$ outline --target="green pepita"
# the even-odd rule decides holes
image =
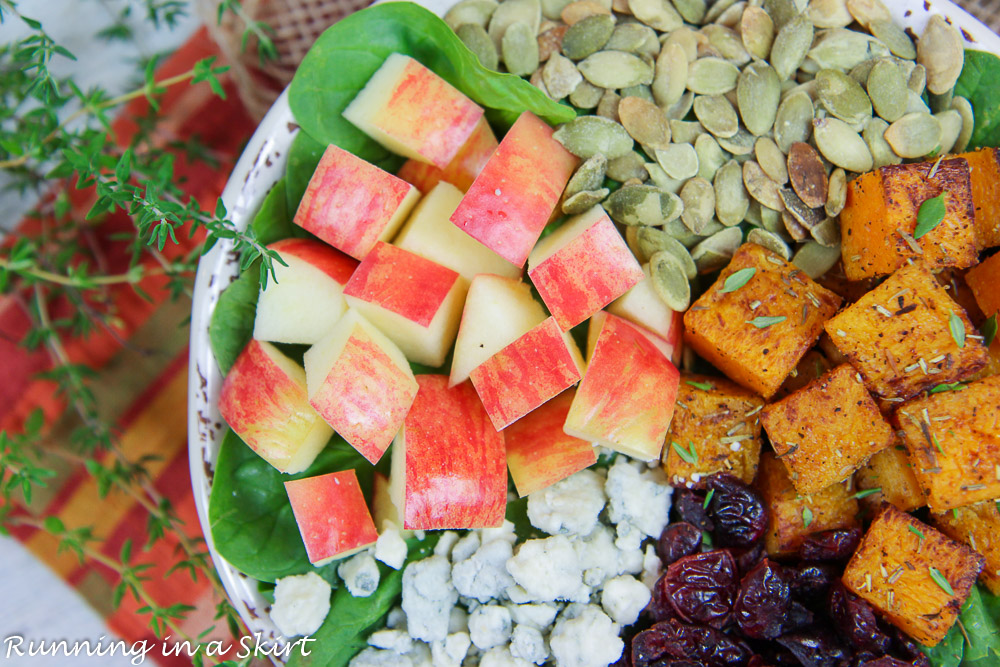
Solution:
[[[669,32],[683,27],[683,19],[671,3],[667,0],[628,0],[628,7],[632,14],[643,23],[662,32]]]
[[[673,4],[678,12],[686,22],[693,24],[700,24],[703,20],[707,11],[707,5],[706,0],[673,0]]]
[[[747,130],[751,133],[758,136],[769,133],[774,125],[781,96],[781,84],[775,69],[763,61],[755,61],[744,68],[738,79],[737,99],[740,115]]]
[[[910,37],[897,25],[890,18],[873,21],[869,27],[870,32],[887,46],[892,54],[902,59],[911,60],[916,58],[916,49]]]
[[[891,124],[884,134],[885,139],[897,155],[904,158],[916,158],[925,156],[937,150],[940,146],[942,131],[941,125],[935,117],[929,113],[923,112],[907,114]]]
[[[724,13],[737,4],[736,0],[717,0],[711,4],[702,22],[708,24],[718,22],[723,13]]]
[[[466,47],[476,55],[482,65],[488,69],[497,70],[499,62],[499,55],[493,42],[482,25],[471,23],[459,25],[455,30],[456,34]]]
[[[570,102],[575,106],[582,109],[595,109],[598,105],[605,91],[582,79],[569,95]]]
[[[574,91],[583,79],[582,75],[572,61],[557,53],[551,56],[542,69],[542,80],[551,98],[557,100],[563,99]]]
[[[773,140],[768,137],[761,137],[756,140],[754,151],[756,160],[766,175],[780,185],[787,183],[789,178],[785,155]]]
[[[828,247],[814,241],[809,241],[799,248],[792,260],[793,264],[814,280],[819,278],[832,268],[840,258],[840,245]]]
[[[699,177],[695,177],[688,180],[681,189],[680,196],[684,206],[681,218],[685,225],[694,233],[701,233],[713,218],[715,211],[715,196],[714,189],[711,183],[705,179]]]
[[[715,48],[721,56],[739,68],[752,60],[750,54],[744,46],[741,37],[733,30],[722,25],[712,24],[702,27],[702,33],[709,39],[709,44]]]
[[[691,298],[690,284],[681,260],[668,251],[661,251],[651,256],[649,264],[650,275],[654,289],[663,302],[672,310],[683,312],[689,307]]]
[[[740,73],[738,67],[723,58],[715,57],[700,58],[690,65],[687,80],[687,89],[697,94],[708,95],[721,95],[735,88]]]
[[[779,189],[779,194],[785,207],[785,212],[793,218],[803,227],[808,230],[821,223],[827,217],[818,209],[814,209],[807,206],[797,195],[792,188],[785,186]]]
[[[939,141],[940,145],[938,152],[941,154],[946,154],[952,151],[963,129],[963,118],[959,111],[952,109],[948,109],[934,115],[940,124],[941,132]]]
[[[687,248],[691,248],[698,244],[703,239],[702,235],[693,234],[683,223],[679,218],[667,223],[663,226],[663,230]]]
[[[527,24],[533,36],[538,34],[541,18],[541,6],[539,0],[505,0],[497,6],[490,19],[488,27],[488,34],[493,41],[497,49],[502,52],[502,38],[509,26],[519,22]]]
[[[618,223],[627,225],[659,226],[679,217],[683,210],[683,204],[678,196],[650,185],[628,185],[616,190],[606,200],[605,205],[611,218]]]
[[[699,169],[699,158],[692,144],[675,144],[670,145],[665,149],[655,151],[656,160],[667,174],[671,178],[682,180],[690,178],[696,175]]]
[[[952,151],[957,153],[965,151],[971,138],[974,128],[975,121],[973,109],[969,100],[964,97],[959,96],[955,96],[952,101],[952,108],[959,112],[962,118],[962,127]]]
[[[794,142],[807,142],[812,133],[812,122],[814,118],[814,106],[809,94],[803,91],[789,93],[780,104],[776,116],[774,126],[774,134],[775,142],[782,151],[787,153]]]
[[[618,108],[620,104],[621,98],[618,94],[611,90],[606,90],[603,94],[597,105],[596,114],[601,117],[618,122],[619,120]]]
[[[652,90],[655,101],[661,106],[665,108],[677,103],[685,92],[687,85],[689,62],[682,46],[678,44],[668,44],[662,48],[657,58],[655,68],[655,75],[652,85]]]
[[[761,246],[773,252],[786,260],[791,260],[792,252],[788,244],[778,235],[764,229],[755,228],[750,230],[747,236],[747,241]]]
[[[659,52],[659,42],[655,31],[648,26],[635,22],[624,22],[615,25],[613,32],[605,47],[610,50],[617,50],[635,53],[649,53],[653,55]],[[654,50],[650,52],[649,43],[655,44]]]
[[[941,14],[932,14],[924,30],[917,42],[917,62],[926,69],[927,89],[934,94],[941,94],[954,87],[964,65],[964,49],[961,35],[957,28],[948,23]]]
[[[700,135],[705,134],[705,130],[699,121],[687,121],[674,119],[669,121],[671,130],[672,140],[677,143],[688,143],[693,144]]]
[[[805,3],[800,6],[796,0],[763,0],[763,8],[772,18],[776,27],[779,29],[783,28],[789,22],[799,17],[800,13],[804,7]]]
[[[765,61],[770,53],[775,34],[774,24],[767,12],[757,6],[747,6],[741,17],[740,30],[741,37],[745,50],[754,57]]]
[[[710,134],[702,134],[695,141],[694,146],[698,159],[699,166],[698,171],[698,176],[708,181],[713,181],[716,171],[725,163],[729,156],[722,150],[717,141]]]
[[[702,241],[692,248],[691,254],[698,268],[699,273],[707,273],[720,269],[729,263],[742,241],[742,231],[737,227],[730,227],[717,232]]]
[[[887,7],[879,0],[847,0],[846,4],[848,10],[855,20],[865,28],[869,30],[872,23],[879,21],[891,21],[891,15]]]
[[[561,53],[572,60],[581,60],[599,51],[606,45],[615,29],[615,21],[613,17],[605,14],[596,14],[586,18],[570,27],[563,36]]]
[[[873,167],[877,169],[887,165],[902,163],[902,158],[897,155],[885,139],[884,134],[889,125],[886,121],[880,118],[871,118],[865,126],[862,135],[873,156]]]
[[[806,14],[815,27],[821,29],[846,27],[852,23],[854,19],[847,8],[846,0],[811,0],[806,11]]]
[[[736,134],[730,137],[724,137],[720,135],[715,135],[720,147],[734,155],[738,161],[742,160],[744,156],[748,156],[752,153],[756,138],[743,128],[739,128]]]
[[[653,227],[639,227],[636,231],[637,244],[641,254],[646,258],[650,258],[658,252],[666,251],[674,255],[681,262],[686,276],[689,280],[694,278],[697,274],[697,269],[688,249],[679,241],[663,230]]]
[[[580,116],[557,129],[553,137],[577,157],[588,158],[601,153],[610,160],[627,154],[633,149],[634,141],[620,124],[599,116]]]
[[[869,171],[873,165],[873,159],[870,151],[859,133],[841,120],[829,117],[813,121],[813,131],[816,145],[822,156],[835,165],[854,172],[861,173]]]
[[[813,46],[808,53],[809,60],[815,63],[820,68],[848,71],[865,60],[889,55],[889,49],[878,40],[864,33],[844,28],[835,28],[827,31],[819,36]]]
[[[872,103],[865,91],[858,82],[838,70],[824,69],[816,74],[816,92],[819,103],[833,116],[853,126],[863,125],[872,115]]]
[[[813,42],[814,32],[813,25],[805,15],[799,15],[790,20],[781,27],[774,40],[770,54],[771,64],[781,80],[789,79],[794,74],[805,59]],[[776,25],[781,25],[781,21],[775,20]]]
[[[695,116],[704,128],[717,137],[727,138],[733,137],[740,130],[738,116],[733,106],[723,95],[704,95],[695,97],[693,104]]]
[[[570,4],[573,0],[541,0],[541,9],[544,17],[551,20],[559,20],[561,17],[561,13],[566,6]]]
[[[839,247],[841,243],[841,231],[838,219],[827,217],[819,224],[810,229],[810,233],[814,240],[826,247]]]
[[[607,158],[602,154],[596,154],[584,160],[570,179],[564,191],[564,196],[569,197],[579,192],[599,189],[604,182],[608,163]]]
[[[713,185],[715,192],[716,216],[720,223],[728,227],[737,225],[743,221],[747,214],[750,202],[743,181],[741,165],[734,160],[729,160],[716,171]]]
[[[686,91],[678,102],[666,108],[665,113],[669,120],[688,118],[693,108],[694,95],[691,91]]]
[[[909,89],[900,69],[895,63],[888,59],[878,59],[873,65],[867,79],[867,89],[875,112],[882,118],[891,123],[904,115],[909,97]]]
[[[634,54],[620,51],[600,51],[589,56],[578,64],[579,71],[589,82],[598,87],[613,89],[618,89],[639,84],[650,84],[653,80],[653,67],[648,64]]]
[[[570,197],[566,198],[562,205],[562,212],[568,215],[576,215],[587,211],[607,198],[610,191],[606,188],[601,188],[596,190],[585,190],[577,193]]]
[[[769,178],[756,161],[749,160],[743,163],[743,181],[749,195],[764,206],[779,211],[783,210],[784,206],[779,193],[779,185]]]
[[[633,151],[623,156],[609,161],[607,169],[607,175],[612,179],[620,182],[624,182],[633,179],[644,181],[648,179],[648,173],[645,168],[645,159],[638,153]]]
[[[837,168],[830,173],[827,200],[824,206],[826,214],[831,217],[835,217],[839,215],[846,204],[847,188],[847,179],[845,170],[841,168]]]
[[[455,31],[462,25],[468,24],[477,25],[485,29],[497,7],[499,3],[495,0],[463,0],[453,6],[444,16],[444,21]]]
[[[633,96],[623,97],[618,108],[618,112],[621,123],[632,137],[642,145],[654,149],[664,149],[670,145],[671,133],[669,122],[659,107],[647,100]]]
[[[515,22],[508,27],[502,38],[502,51],[504,63],[510,73],[520,76],[526,76],[532,73],[539,67],[539,54],[537,38],[537,33],[525,22]]]

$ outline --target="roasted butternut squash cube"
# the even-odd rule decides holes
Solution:
[[[758,415],[765,403],[757,394],[723,378],[682,373],[675,410],[667,436],[663,456],[664,470],[673,486],[703,487],[703,478],[717,472],[729,472],[750,485],[756,477],[761,447],[761,426]],[[685,452],[683,457],[673,445],[676,441]]]
[[[868,602],[888,620],[919,642],[933,647],[945,636],[956,620],[960,609],[983,567],[983,558],[972,550],[885,502],[844,571],[842,581],[848,589]]]
[[[789,374],[821,334],[823,323],[835,313],[841,302],[841,298],[812,281],[807,275],[772,252],[755,243],[746,243],[737,250],[729,265],[722,271],[718,279],[684,315],[685,337],[694,350],[736,382],[768,398],[774,395]],[[729,277],[741,270],[753,270],[753,275],[741,287],[730,289],[725,286]]]
[[[977,246],[978,250],[1000,245],[1000,189],[996,188],[1000,180],[1000,151],[995,148],[984,148],[977,151],[960,154],[956,157],[965,158],[969,164],[973,201],[975,209],[975,223]]]
[[[848,528],[858,525],[859,507],[850,481],[834,484],[816,493],[805,495],[799,493],[794,486],[785,466],[770,452],[762,452],[756,486],[770,512],[770,525],[765,537],[765,547],[769,556],[776,557],[794,554],[807,536],[814,533],[840,528]]]
[[[761,420],[776,454],[782,460],[797,491],[804,494],[814,493],[847,478],[874,454],[892,444],[895,436],[891,427],[882,416],[876,404],[864,386],[859,373],[849,364],[843,364],[801,389],[762,409]]]
[[[832,365],[824,354],[818,349],[813,348],[804,355],[782,385],[776,396],[783,397],[803,388],[829,371]]]
[[[861,373],[869,389],[885,398],[910,398],[938,384],[959,381],[970,377],[986,364],[987,352],[981,341],[966,336],[961,347],[952,332],[952,315],[956,318],[955,327],[972,335],[976,331],[964,310],[952,299],[923,263],[914,263],[900,269],[880,285],[828,321],[825,327],[835,344]]]
[[[966,283],[971,289],[977,303],[984,316],[988,317],[1000,313],[1000,253],[996,253],[968,271],[965,277]]]
[[[924,495],[915,475],[905,447],[896,440],[893,445],[875,454],[857,471],[854,478],[859,494],[863,496],[861,502],[867,509],[876,510],[884,500],[903,511],[911,511],[926,505]],[[878,492],[868,494],[864,492],[873,490]]]
[[[906,263],[909,258],[920,256],[931,267],[968,267],[978,262],[974,218],[973,197],[968,162],[963,158],[952,158],[939,161],[885,166],[860,176],[849,183],[846,204],[841,214],[842,257],[847,278],[853,280],[891,274]],[[940,223],[918,240],[914,239],[918,212],[923,202],[938,196],[944,193],[945,213]]]
[[[953,509],[947,512],[931,514],[931,519],[940,530],[953,539],[969,546],[984,558],[985,565],[978,578],[994,595],[1000,595],[1000,505],[994,502],[983,502],[977,504]]]
[[[842,297],[845,303],[853,303],[866,293],[879,281],[875,278],[870,278],[859,280],[849,280],[846,275],[843,258],[817,280],[818,283]]]
[[[914,465],[914,472],[932,511],[940,512],[969,504],[1000,497],[1000,387],[1000,375],[971,383],[959,391],[943,391],[904,403],[897,410],[894,418]]]
[[[988,350],[988,359],[987,363],[973,379],[976,380],[987,377],[1000,375],[1000,336],[997,336],[992,342]]]

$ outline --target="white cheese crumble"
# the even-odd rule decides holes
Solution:
[[[448,635],[445,640],[437,640],[430,645],[434,667],[460,667],[465,659],[471,645],[471,640],[468,632],[457,632]]]
[[[606,502],[603,478],[592,470],[585,469],[544,489],[535,492],[528,496],[527,515],[532,525],[540,530],[551,535],[563,534],[585,536],[590,534],[598,524],[598,517]]]
[[[288,637],[313,634],[320,628],[330,609],[331,585],[314,571],[301,575],[295,575],[278,579],[274,591],[274,603],[271,608],[270,615],[272,621],[281,632]]]
[[[514,627],[511,637],[510,650],[512,656],[539,665],[543,664],[548,657],[549,653],[543,636],[539,630],[528,625],[519,624]]]
[[[508,643],[511,635],[512,623],[511,615],[508,609],[499,605],[481,605],[470,613],[468,621],[470,636],[473,644],[479,649],[486,650]]]
[[[396,629],[387,629],[377,631],[371,634],[368,639],[368,645],[380,649],[391,650],[398,654],[405,654],[410,652],[413,647],[413,641],[409,634],[404,630]]]
[[[460,594],[484,603],[492,599],[500,597],[503,592],[515,582],[506,569],[506,564],[513,554],[512,545],[504,539],[497,539],[489,542],[484,542],[472,556],[454,564],[452,571],[453,584]]]
[[[640,543],[643,537],[658,537],[668,522],[671,493],[666,477],[660,469],[642,471],[620,456],[609,469],[605,488],[609,501],[609,520],[616,525],[619,537],[629,536],[629,548],[638,548],[640,544],[634,544],[635,539],[630,536],[634,534]]]
[[[583,584],[582,573],[577,554],[568,538],[560,534],[549,538],[529,540],[518,547],[517,552],[506,564],[506,568],[517,584],[523,588],[529,599],[536,601],[564,600],[574,598]]]
[[[513,656],[509,648],[505,647],[496,647],[482,655],[479,663],[480,667],[531,667],[532,663]]]
[[[624,648],[624,643],[619,636],[620,628],[597,605],[586,605],[583,609],[575,610],[576,616],[571,619],[564,614],[556,623],[549,639],[551,652],[559,667],[605,667],[618,659],[621,655]]]
[[[601,604],[606,613],[617,623],[621,625],[629,625],[636,622],[641,612],[647,605],[651,598],[650,589],[642,582],[629,575],[623,575],[609,580],[605,583],[601,596]]]
[[[362,552],[343,562],[338,566],[337,573],[344,582],[351,595],[355,597],[367,597],[373,594],[378,587],[380,575],[376,561],[369,552]]]
[[[402,607],[406,614],[408,632],[413,638],[428,642],[445,639],[448,633],[450,614],[459,596],[451,581],[451,568],[446,558],[437,554],[424,559],[408,564],[403,572],[402,587]]]
[[[378,537],[375,546],[374,557],[388,566],[397,570],[402,567],[407,555],[407,546],[396,524],[388,520],[383,522],[382,531]]]

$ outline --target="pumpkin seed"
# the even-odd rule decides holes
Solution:
[[[687,118],[693,108],[694,94],[687,90],[682,96],[678,102],[666,108],[665,113],[669,120]]]
[[[720,25],[731,29],[736,30],[739,26],[742,14],[748,3],[744,0],[733,3],[730,7],[721,12],[715,22]]]
[[[638,153],[633,151],[623,156],[609,161],[607,169],[607,175],[612,179],[620,182],[624,182],[630,179],[636,179],[642,182],[648,178],[648,174],[644,166],[646,160]]]
[[[669,251],[661,251],[651,256],[649,264],[650,275],[654,289],[662,301],[673,311],[684,312],[690,305],[691,298],[690,285],[682,261]]]
[[[561,20],[568,25],[572,26],[581,21],[591,16],[601,14],[611,15],[610,7],[608,4],[594,0],[577,0],[566,5],[560,13]]]
[[[708,273],[724,267],[732,258],[742,241],[742,232],[739,227],[730,227],[722,230],[710,236],[696,245],[690,252],[700,273]]]
[[[908,100],[906,113],[930,113],[930,109],[924,101],[923,97],[911,90],[908,94]]]
[[[816,145],[821,155],[835,165],[854,172],[861,173],[869,171],[873,165],[873,159],[867,145],[859,134],[840,119],[828,118],[813,120],[813,131]]]
[[[810,233],[814,240],[824,246],[829,247],[839,247],[841,243],[841,231],[838,219],[826,217],[821,223],[810,229]]]
[[[907,104],[909,90],[898,66],[889,59],[878,59],[872,67],[867,79],[867,89],[875,112],[882,118],[891,123],[900,118],[905,112]]]
[[[704,128],[717,137],[728,138],[733,137],[739,130],[739,122],[736,111],[733,106],[725,97],[717,95],[695,96],[693,105],[695,116]]]
[[[964,97],[955,96],[952,101],[952,108],[959,112],[962,118],[962,128],[957,138],[953,151],[957,153],[965,151],[971,138],[974,127],[974,113],[970,101]]]
[[[785,211],[803,227],[808,230],[822,222],[826,218],[820,211],[809,207],[799,198],[792,188],[786,186],[779,188],[779,194],[785,207]]]
[[[724,137],[720,135],[715,135],[720,147],[732,154],[733,154],[739,162],[744,156],[748,156],[752,153],[756,138],[743,128],[739,128],[738,132],[734,135],[730,137]]]
[[[826,171],[820,156],[812,146],[803,142],[795,142],[790,148],[787,160],[787,168],[791,185],[796,194],[808,207],[813,209],[821,207],[826,203],[828,192],[828,179]]]
[[[615,26],[611,36],[604,48],[611,50],[617,50],[635,53],[649,53],[653,56],[660,51],[660,45],[655,32],[652,28],[637,22],[619,23]],[[650,43],[655,45],[651,53],[648,47]]]
[[[810,237],[809,230],[804,226],[793,216],[787,211],[781,211],[781,220],[786,232],[791,239],[797,242],[801,242]]]
[[[892,149],[884,137],[884,132],[890,126],[885,120],[873,117],[865,126],[862,135],[873,156],[873,167],[877,169],[890,164],[899,164],[903,160]]]
[[[692,144],[678,144],[674,143],[664,149],[655,151],[656,160],[670,178],[681,180],[691,178],[697,174],[699,169],[699,158]]]
[[[502,38],[502,51],[504,63],[510,73],[520,76],[529,75],[537,69],[539,64],[539,54],[537,38],[537,33],[527,24],[523,22],[515,22],[508,27]]]
[[[768,14],[772,17],[775,25],[779,30],[792,20],[798,18],[803,7],[798,4],[795,0],[763,0],[763,7]]]
[[[757,162],[749,160],[743,163],[743,180],[747,191],[751,197],[759,202],[764,206],[780,211],[784,208],[779,192],[779,185],[769,178]]]
[[[805,59],[813,42],[814,32],[813,26],[806,16],[802,15],[797,16],[786,23],[778,21],[772,13],[776,25],[782,25],[773,41],[769,61],[781,80],[789,79],[796,71]]]
[[[939,95],[933,94],[928,94],[928,98],[930,109],[934,114],[950,108],[951,102],[954,96],[954,89],[948,89],[946,92]]]
[[[783,237],[787,237],[787,231],[782,221],[783,212],[775,210],[765,206],[760,206],[761,227],[766,230]]]
[[[845,170],[841,168],[837,168],[832,171],[829,178],[827,201],[824,206],[825,213],[831,217],[835,217],[839,215],[843,209],[846,203],[847,189],[847,179]]]
[[[912,71],[907,80],[907,85],[910,90],[917,95],[922,95],[926,87],[926,68],[922,65],[918,64]]]
[[[827,247],[815,241],[810,241],[801,246],[792,259],[792,263],[814,280],[819,278],[833,268],[841,256],[840,244],[833,247]]]
[[[774,134],[775,142],[782,151],[787,153],[793,143],[807,141],[812,134],[812,122],[814,118],[814,106],[810,97],[804,90],[788,94],[778,107],[774,125]]]
[[[689,280],[695,278],[697,274],[697,269],[688,249],[679,241],[661,229],[650,227],[639,227],[636,231],[637,244],[640,251],[646,258],[651,258],[658,252],[666,251],[672,254],[681,262],[686,276]]]
[[[891,21],[891,15],[887,7],[879,0],[847,0],[847,9],[857,22],[867,29],[869,29],[873,22],[882,21]]]
[[[743,221],[747,214],[750,202],[743,181],[741,165],[734,160],[729,160],[716,171],[713,185],[715,192],[716,216],[720,223],[728,227],[737,225]]]
[[[706,43],[708,39],[703,35],[686,26],[669,32],[663,41],[663,49],[672,44],[676,44],[681,47],[688,61],[693,62],[698,56],[698,48],[699,44]]]
[[[792,255],[791,247],[778,235],[763,229],[755,228],[750,230],[747,236],[747,241],[761,246],[775,253],[787,261],[791,259]]]
[[[455,33],[467,48],[476,55],[483,67],[496,71],[499,63],[499,56],[493,42],[489,37],[484,27],[474,23],[466,23],[455,28]]]
[[[649,176],[649,180],[657,187],[673,194],[678,194],[685,180],[671,178],[657,163],[646,163],[644,166]]]
[[[707,10],[707,5],[706,0],[673,0],[673,4],[678,12],[686,22],[694,24],[700,24],[705,17]]]
[[[541,18],[541,6],[539,0],[505,0],[496,7],[491,17],[488,27],[488,33],[498,51],[502,53],[502,38],[509,26],[519,22],[527,24],[533,37],[538,34]]]
[[[607,158],[602,154],[596,154],[584,160],[570,179],[564,191],[564,197],[570,197],[582,191],[600,189],[605,179],[608,162]]]
[[[843,28],[835,28],[822,33],[808,53],[809,60],[824,69],[835,69],[843,71],[847,71],[866,60],[889,55],[889,50],[884,44],[867,34]]]
[[[653,103],[639,97],[629,96],[623,98],[618,107],[618,112],[621,123],[632,137],[642,145],[655,149],[664,149],[670,144],[671,134],[669,123],[661,110]]]
[[[643,180],[636,178],[630,178],[622,183],[623,187],[630,186],[634,186],[643,185]]]
[[[736,0],[716,0],[708,10],[703,20],[703,23],[716,23],[722,14],[737,4]]]
[[[546,62],[553,54],[561,52],[561,45],[562,39],[569,27],[562,24],[557,24],[549,29],[542,29],[537,38],[540,62]]]
[[[752,56],[763,60],[767,59],[770,53],[775,34],[774,24],[767,12],[757,6],[747,6],[742,15],[740,25],[740,32],[744,48]]]
[[[662,32],[669,32],[683,26],[683,19],[671,3],[667,0],[628,0],[628,6],[631,13],[644,24]]]
[[[768,177],[780,185],[787,183],[789,176],[786,164],[786,157],[773,140],[767,137],[759,137],[755,143],[754,152],[757,161],[761,168]]]
[[[699,121],[687,121],[674,119],[669,121],[671,130],[672,140],[677,143],[688,143],[693,144],[700,135],[705,134],[705,131]]]
[[[562,41],[562,54],[573,60],[581,60],[603,48],[610,38],[615,28],[615,21],[613,17],[603,14],[597,14],[588,17],[571,26],[566,32]]]
[[[774,125],[781,96],[781,85],[777,74],[773,68],[764,61],[756,61],[746,66],[738,78],[737,99],[740,115],[747,130],[751,133],[758,136],[769,133]]]
[[[854,19],[847,8],[846,0],[811,0],[805,13],[815,27],[820,29],[846,27],[851,24]]]
[[[692,233],[683,223],[679,218],[665,224],[662,228],[663,230],[687,248],[691,248],[698,244],[703,238],[703,236]]]
[[[698,176],[708,181],[713,180],[716,172],[723,163],[725,163],[728,157],[720,147],[716,140],[709,134],[703,134],[698,137],[694,143],[694,147],[697,154],[699,163]]]
[[[962,38],[958,30],[947,22],[941,14],[934,14],[930,18],[923,32],[917,41],[917,62],[926,69],[927,88],[931,93],[940,94],[954,87],[964,65],[964,51]]]
[[[917,113],[908,113],[890,125],[883,136],[898,156],[905,158],[915,158],[925,156],[936,150],[940,145],[942,130],[941,125],[935,117],[928,113],[919,112]]]
[[[601,116],[580,116],[555,131],[553,137],[569,151],[580,158],[588,158],[601,153],[610,160],[627,154],[632,150],[634,142],[622,125]]]
[[[727,60],[737,66],[742,66],[750,62],[751,56],[744,46],[741,38],[735,31],[722,25],[711,24],[702,27],[702,33],[707,36],[710,44]]]
[[[654,100],[649,85],[640,84],[639,85],[623,88],[619,90],[620,96],[624,99],[630,97],[639,98],[653,104]]]
[[[551,20],[557,20],[561,18],[561,13],[566,6],[570,4],[573,0],[541,0],[541,9],[544,17]]]
[[[569,95],[570,102],[575,106],[582,109],[592,109],[596,108],[605,92],[604,90],[595,86],[584,80],[581,80]]]
[[[603,93],[596,110],[596,115],[618,122],[619,118],[618,109],[621,99],[614,91],[608,90]]]
[[[566,199],[562,205],[562,210],[564,214],[571,215],[576,215],[587,211],[607,198],[610,192],[607,188],[601,188],[596,190],[587,190],[581,191]]]
[[[495,0],[463,0],[453,6],[444,16],[444,20],[452,30],[456,31],[462,25],[468,24],[477,25],[485,29],[491,17],[497,8],[499,3]]]
[[[875,64],[880,61],[885,60],[892,62],[890,58],[885,59],[871,60],[867,60],[860,63],[851,68],[848,75],[862,86],[866,86],[871,71]]]
[[[691,231],[697,234],[702,232],[712,219],[715,211],[715,198],[714,189],[711,183],[701,177],[695,177],[688,180],[681,189],[680,197],[684,205],[681,220]]]
[[[941,127],[941,135],[939,141],[940,145],[938,151],[941,154],[946,154],[952,151],[963,129],[963,119],[959,111],[952,109],[948,109],[934,115]]]
[[[872,116],[872,104],[865,90],[853,79],[840,71],[829,69],[823,69],[816,76],[816,91],[819,103],[832,115],[853,126],[862,124]]]
[[[916,49],[910,37],[897,25],[891,19],[875,20],[870,24],[869,29],[873,36],[877,38],[887,46],[892,54],[900,58],[911,60],[916,58]]]
[[[557,100],[562,99],[573,92],[583,80],[582,75],[572,61],[557,53],[551,56],[542,69],[542,79],[551,98]]]
[[[687,86],[689,63],[683,48],[678,44],[668,44],[662,48],[656,60],[654,79],[652,85],[652,90],[656,103],[665,108],[678,102],[682,97]]]
[[[696,94],[709,95],[721,95],[735,88],[740,73],[737,67],[723,58],[713,57],[700,58],[690,65],[687,80],[687,88]]]
[[[645,185],[629,185],[622,187],[611,194],[606,201],[605,205],[611,218],[619,224],[657,226],[677,218],[683,213],[683,203],[678,196],[653,186]]]
[[[617,89],[640,84],[650,84],[653,79],[653,68],[636,55],[620,51],[600,51],[589,56],[578,64],[578,68],[583,76],[593,85],[604,88]]]

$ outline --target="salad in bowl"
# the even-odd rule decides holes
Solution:
[[[284,662],[313,665],[870,665],[988,665],[1000,659],[1000,548],[993,543],[1000,520],[1000,346],[996,334],[1000,231],[997,92],[1000,40],[953,5],[872,0],[717,0],[463,0],[450,8],[381,3],[340,21],[319,39],[249,144],[222,197],[230,216],[265,249],[259,257],[237,257],[220,242],[201,260],[192,321],[191,463],[200,517],[224,583],[249,628]]]

